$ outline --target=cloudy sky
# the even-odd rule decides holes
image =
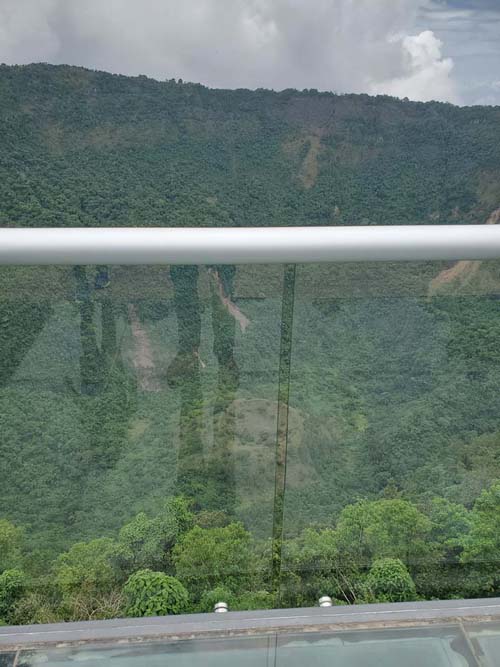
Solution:
[[[340,92],[386,93],[418,100],[438,99],[461,104],[500,104],[500,0],[0,0],[0,61],[8,64],[37,62],[64,63],[131,75],[144,74],[159,79],[180,78],[216,87],[315,88]]]

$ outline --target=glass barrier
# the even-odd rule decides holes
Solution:
[[[7,625],[207,611],[222,600],[233,610],[317,605],[320,596],[330,596],[334,604],[491,596],[499,592],[500,528],[500,262],[453,262],[247,266],[97,267],[1,267],[0,276],[0,448],[3,474],[0,489],[0,619]]]
[[[500,532],[500,262],[377,263],[297,266],[293,320],[280,601],[286,606],[313,605],[324,594],[340,603],[490,596],[499,590]]]
[[[484,653],[472,641],[458,624],[451,624],[420,628],[415,627],[365,630],[331,633],[270,634],[266,636],[187,640],[173,642],[149,642],[98,646],[93,645],[21,651],[16,658],[6,656],[5,667],[31,667],[40,664],[61,667],[84,663],[90,667],[99,667],[110,664],[119,667],[170,665],[174,667],[221,666],[248,665],[254,667],[302,667],[305,663],[321,667],[356,667],[368,665],[382,665],[390,667],[431,665],[437,667],[496,667],[498,654]],[[490,631],[492,641],[498,641],[498,634]]]
[[[0,571],[11,577],[12,599],[0,617],[14,623],[212,610],[218,600],[245,607],[254,598],[270,606],[276,434],[283,266],[67,267],[3,267],[0,309],[0,430],[3,482],[0,488]],[[158,587],[158,598],[143,595],[149,585]]]

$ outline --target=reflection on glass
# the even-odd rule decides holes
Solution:
[[[28,652],[21,653],[18,664],[19,667],[29,667],[40,664],[48,666],[67,667],[84,661],[88,667],[103,667],[110,664],[119,667],[153,667],[167,665],[174,667],[228,667],[236,664],[250,667],[270,667],[270,658],[275,640],[274,637],[236,638],[235,639],[186,641],[174,643],[151,643],[110,647],[84,647],[73,649],[53,649],[48,651]]]
[[[430,629],[395,629],[348,632],[328,635],[322,634],[306,634],[289,637],[278,637],[276,666],[298,667],[305,664],[313,664],[319,667],[354,667],[369,665],[384,665],[384,667],[399,667],[404,664],[410,667],[419,667],[426,665],[437,667],[470,667],[478,664],[465,638],[457,626],[443,627],[435,626]]]
[[[0,596],[0,618],[11,624],[211,610],[222,597],[234,608],[272,606],[274,598],[270,586],[276,428],[282,276],[282,267],[186,266],[170,267],[77,267],[13,267],[4,270],[2,337],[21,341],[19,354],[5,365],[0,394],[0,450],[10,481],[0,487],[0,584],[11,591],[4,605]]]
[[[221,600],[234,610],[289,606],[316,606],[320,597],[328,594],[338,604],[491,596],[499,593],[500,525],[500,319],[499,315],[500,267],[499,262],[430,262],[286,266],[58,267],[4,267],[0,311],[0,453],[6,477],[0,488],[0,618],[9,624],[210,611]]]
[[[291,364],[290,411],[301,425],[289,425],[283,548],[281,602],[286,605],[314,605],[321,595],[330,595],[337,603],[400,601],[419,599],[488,596],[499,590],[500,448],[500,359],[499,262],[426,262],[297,266]]]
[[[423,665],[435,667],[496,667],[499,658],[494,643],[498,638],[498,626],[485,623],[480,627],[463,628],[455,624],[425,627],[385,628],[335,632],[318,632],[291,634],[271,634],[267,636],[185,640],[174,643],[158,642],[133,643],[111,646],[83,646],[22,651],[16,664],[23,667],[41,664],[61,667],[83,662],[87,665],[98,667],[109,664],[119,667],[133,667],[137,665],[208,666],[237,664],[267,667],[276,666],[299,667],[310,664],[320,667],[356,667],[372,665],[421,667]],[[476,636],[481,637],[479,645]]]
[[[495,666],[500,664],[500,624],[497,622],[485,622],[481,623],[465,623],[464,627],[474,651],[480,658],[483,664]]]

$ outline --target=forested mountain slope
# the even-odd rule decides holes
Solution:
[[[330,594],[340,603],[500,595],[500,263],[467,261],[258,266],[0,267],[0,622],[19,623],[207,610],[222,598],[234,609],[316,604],[320,595]],[[67,66],[0,67],[0,226],[137,226],[416,224],[498,224],[500,213],[500,109],[416,103],[389,98],[297,91],[210,90],[200,85],[115,76]],[[285,430],[277,413],[289,405]]]
[[[5,226],[192,225],[290,225],[436,223],[483,223],[500,203],[500,109],[484,107],[460,108],[440,103],[417,103],[389,98],[289,90],[277,93],[265,90],[212,90],[197,84],[124,77],[72,67],[41,64],[0,68],[0,223]]]

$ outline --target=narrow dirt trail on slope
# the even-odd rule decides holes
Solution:
[[[431,296],[437,292],[442,286],[453,282],[459,280],[463,283],[471,279],[477,272],[482,262],[477,260],[462,260],[455,263],[452,267],[441,272],[434,278],[430,281],[428,295]],[[486,224],[500,224],[500,208],[494,211],[487,220]]]
[[[221,301],[230,314],[232,315],[239,324],[243,334],[250,323],[250,321],[242,312],[235,303],[231,301],[230,297],[226,295],[223,285],[218,272],[216,270],[212,270],[211,272],[215,279],[218,294]]]
[[[134,344],[134,351],[132,359],[136,371],[140,389],[144,391],[155,392],[160,391],[161,388],[158,379],[153,376],[156,368],[154,360],[151,343],[147,332],[140,321],[134,304],[128,304],[128,312]]]

